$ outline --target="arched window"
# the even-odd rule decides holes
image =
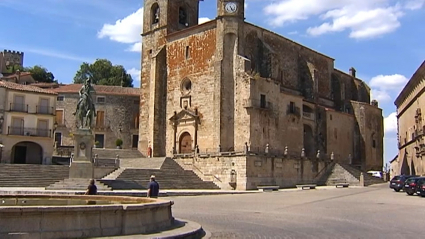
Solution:
[[[182,7],[179,7],[179,24],[181,24],[187,27],[188,25],[188,17],[186,9]]]
[[[159,22],[160,13],[160,9],[158,3],[154,3],[152,6],[151,11],[151,24],[155,24]]]

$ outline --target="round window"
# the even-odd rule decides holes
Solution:
[[[186,79],[183,80],[181,86],[181,90],[183,94],[188,94],[191,90],[192,84],[190,80],[186,78]]]

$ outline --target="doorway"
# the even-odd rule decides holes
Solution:
[[[12,161],[16,164],[24,164],[26,163],[27,147],[25,146],[15,146],[14,149],[15,149],[14,156],[14,161]]]
[[[192,139],[191,135],[188,132],[184,132],[180,137],[179,144],[179,153],[183,154],[192,153]]]
[[[133,135],[132,140],[132,148],[137,148],[138,147],[138,143],[139,137],[138,135]]]
[[[104,148],[104,135],[102,134],[95,134],[95,142],[97,142],[97,143],[96,147],[99,148]]]
[[[55,138],[56,146],[61,146],[62,138],[62,133],[60,132],[56,132],[55,134]]]

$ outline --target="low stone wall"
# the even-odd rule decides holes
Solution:
[[[83,238],[138,234],[148,233],[164,229],[172,225],[173,218],[171,211],[172,201],[167,201],[143,198],[127,197],[101,196],[51,195],[0,195],[0,198],[38,198],[42,200],[46,200],[50,198],[59,199],[98,201],[115,201],[122,204],[96,205],[51,206],[47,205],[43,206],[18,206],[0,207],[0,238],[8,238],[14,235],[18,238]]]
[[[276,185],[282,188],[289,187],[295,187],[296,184],[309,183],[313,183],[320,172],[325,166],[325,161],[318,161],[317,166],[314,165],[314,161],[306,158],[286,157],[269,157],[262,155],[237,155],[205,156],[195,155],[175,158],[176,162],[184,168],[189,170],[193,170],[200,178],[206,181],[212,181],[222,189],[228,190],[231,189],[242,190],[257,189],[257,185]]]

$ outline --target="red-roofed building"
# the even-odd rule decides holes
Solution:
[[[11,81],[0,80],[0,144],[4,145],[0,158],[2,163],[33,164],[50,164],[53,151],[53,142],[55,115],[56,101],[57,93],[48,89],[44,89],[34,86],[15,83]]]
[[[97,117],[94,122],[93,129],[95,136],[96,147],[105,148],[115,148],[117,139],[123,139],[123,148],[137,148],[138,143],[139,119],[140,89],[134,88],[115,86],[93,85],[96,92],[94,99]],[[58,146],[71,146],[75,143],[72,138],[72,133],[75,129],[75,117],[73,114],[76,109],[76,105],[79,98],[78,93],[83,84],[70,84],[68,85],[54,85],[49,89],[57,93],[56,121],[58,126],[55,136],[55,141]],[[42,85],[43,88],[48,88],[48,85]]]

